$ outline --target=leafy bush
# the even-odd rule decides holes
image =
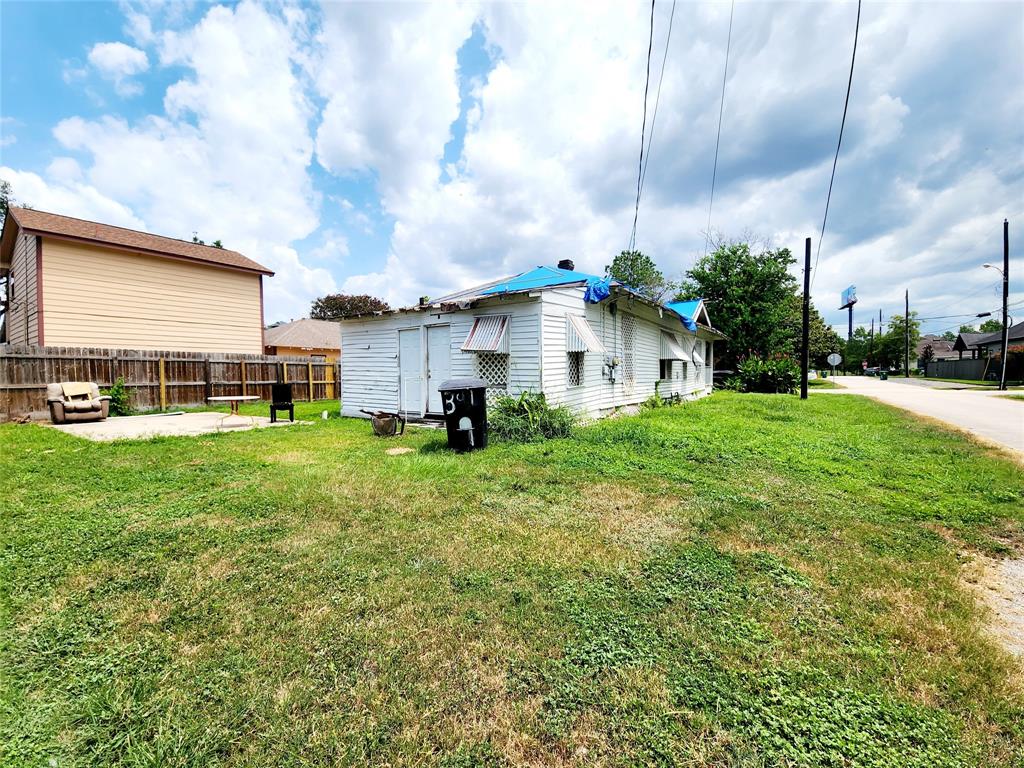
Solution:
[[[738,368],[738,386],[745,392],[770,393],[793,393],[800,378],[800,366],[791,358],[784,355],[777,355],[770,357],[762,357],[758,355],[751,355],[740,360]]]
[[[106,395],[110,397],[109,412],[111,416],[121,416],[130,415],[131,411],[129,394],[124,381],[123,377],[119,377],[109,389],[103,390],[102,394]]]
[[[548,404],[544,395],[540,393],[524,392],[517,397],[509,396],[500,396],[489,411],[488,417],[490,434],[498,439],[513,442],[532,442],[537,440],[570,436],[577,420],[575,414],[566,406],[553,407]]]

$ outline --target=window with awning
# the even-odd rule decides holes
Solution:
[[[487,352],[503,354],[509,354],[508,315],[487,315],[475,317],[471,330],[461,348],[462,351],[471,352]]]
[[[605,354],[606,349],[592,329],[585,317],[577,315],[567,315],[566,332],[566,352],[591,352]]]
[[[660,358],[663,360],[677,360],[685,362],[692,362],[691,357],[685,351],[674,334],[666,331],[661,331],[661,347]]]

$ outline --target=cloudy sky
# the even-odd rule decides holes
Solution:
[[[217,239],[276,270],[266,289],[268,321],[305,316],[312,298],[330,291],[367,292],[401,305],[568,256],[584,271],[599,272],[628,242],[632,225],[651,6],[618,2],[509,4],[31,2],[1,4],[0,176],[12,182],[17,199],[43,209],[179,237]],[[901,311],[904,290],[935,333],[999,306],[998,274],[980,264],[1001,260],[1001,222],[1010,218],[1012,247],[1024,249],[1024,3],[867,3],[864,7],[849,115],[813,295],[830,322],[844,323],[837,295],[851,282],[859,289],[858,321]],[[735,11],[712,229],[729,238],[751,233],[799,253],[808,234],[817,242],[842,110],[856,14],[856,3],[738,2]],[[677,3],[638,224],[637,245],[673,277],[703,254],[730,6],[728,2]],[[657,0],[648,121],[652,117],[672,2]],[[1024,320],[1024,287],[1015,276],[1011,300]],[[1024,259],[1016,258],[1010,272],[1024,274]]]

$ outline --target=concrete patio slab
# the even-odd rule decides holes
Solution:
[[[281,421],[272,424],[268,417],[231,416],[221,425],[226,414],[222,412],[190,412],[167,414],[151,414],[121,417],[111,417],[103,421],[53,425],[46,425],[70,435],[101,442],[127,439],[131,440],[148,439],[161,436],[192,436],[218,432],[232,432],[309,423]]]

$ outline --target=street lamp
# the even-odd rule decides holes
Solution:
[[[1002,321],[1003,325],[1002,342],[1002,367],[999,386],[1000,390],[1006,390],[1006,378],[1008,347],[1009,325],[1008,308],[1009,280],[1009,250],[1008,221],[1004,218],[1003,229],[1003,269],[987,262],[982,267],[996,270],[1002,276]]]

